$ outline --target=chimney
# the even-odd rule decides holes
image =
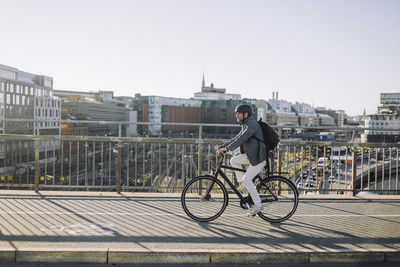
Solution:
[[[278,92],[276,92],[276,98],[278,101]]]
[[[272,95],[272,99],[275,99],[275,92],[273,90]]]

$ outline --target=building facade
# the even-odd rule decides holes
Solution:
[[[73,96],[62,102],[62,112],[76,118],[84,118],[85,120],[110,122],[109,123],[89,124],[88,127],[88,135],[93,136],[119,136],[119,125],[111,122],[129,122],[129,110],[123,106],[116,105],[115,103],[109,102],[102,102],[97,99],[87,98],[81,98]],[[126,132],[127,124],[121,124],[121,135],[126,137]]]
[[[319,125],[322,126],[330,126],[335,125],[335,121],[334,120],[331,116],[324,114],[318,114],[319,121]]]
[[[345,112],[342,110],[337,110],[327,109],[323,107],[319,107],[315,109],[315,110],[317,114],[324,114],[329,116],[333,118],[334,120],[334,125],[337,126],[344,126],[346,123],[347,116]]]
[[[29,134],[56,135],[60,135],[60,129],[61,111],[61,100],[53,95],[53,79],[47,76],[34,74],[22,71],[12,67],[0,65],[0,119],[8,119],[16,121],[0,121],[0,133],[7,134]]]
[[[319,119],[317,115],[311,105],[304,103],[295,102],[297,103],[291,105],[294,111],[298,117],[298,121],[300,126],[319,126]]]
[[[273,92],[272,99],[268,99],[267,113],[266,118],[267,116],[266,122],[273,125],[279,125],[284,126],[286,125],[295,126],[299,125],[299,120],[297,115],[291,103],[287,101],[278,99],[278,92]]]
[[[364,116],[364,126],[366,129],[361,136],[361,142],[378,142],[382,143],[391,142],[397,143],[400,142],[400,93],[381,93],[380,100],[381,106],[378,107],[378,113]]]
[[[395,113],[400,114],[400,93],[381,93],[380,96],[380,100],[381,106],[378,107],[378,113],[380,113],[382,111],[390,111],[393,113]]]
[[[133,110],[137,111],[137,122],[148,122],[153,125],[138,125],[138,132],[141,134],[147,134],[153,136],[157,136],[165,134],[171,131],[176,131],[183,127],[179,126],[162,126],[161,123],[168,122],[200,123],[201,121],[200,117],[201,105],[202,101],[191,99],[186,99],[166,97],[156,96],[142,96],[137,94],[133,100]],[[188,131],[194,131],[195,128],[189,126]]]
[[[137,123],[137,113],[131,110],[132,97],[114,97],[114,93],[111,91],[105,91],[89,92],[62,90],[55,90],[55,95],[62,99],[62,109],[63,115],[67,118],[74,118],[77,120],[115,122],[124,122]],[[85,135],[85,128],[87,128],[86,135],[95,136],[119,136],[119,125],[116,123],[112,124],[108,123],[98,124],[88,124],[83,122],[81,123],[66,123],[62,125],[63,132],[73,135]],[[133,124],[121,124],[121,136],[137,136],[137,127]]]
[[[298,117],[295,112],[288,112],[272,109],[268,110],[267,111],[267,118],[266,122],[272,125],[287,126],[298,126],[299,122]]]
[[[392,142],[396,143],[400,142],[400,114],[381,113],[379,114],[367,115],[365,119],[365,128],[369,129],[365,130],[363,135],[361,135],[361,142],[378,142],[382,143]]]

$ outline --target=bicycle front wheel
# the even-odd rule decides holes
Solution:
[[[275,223],[281,222],[286,220],[292,216],[296,210],[298,205],[298,192],[294,184],[288,179],[284,177],[278,176],[273,176],[262,180],[257,186],[258,191],[263,205],[265,209],[257,214],[263,219],[270,222]]]
[[[198,176],[200,177],[193,178],[184,188],[181,195],[181,204],[186,214],[191,218],[197,221],[203,222],[207,222],[215,219],[221,215],[225,209],[228,203],[228,196],[226,188],[219,180],[212,176]]]

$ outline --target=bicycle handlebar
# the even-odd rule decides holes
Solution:
[[[218,163],[220,163],[217,165],[221,166],[225,157],[225,154],[227,153],[219,153],[218,156],[220,158]]]

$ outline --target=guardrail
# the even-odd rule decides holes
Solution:
[[[45,128],[47,124],[52,124],[51,128],[60,128],[62,124],[68,125],[71,124],[78,124],[91,126],[95,125],[99,126],[100,125],[106,126],[115,125],[115,137],[123,137],[122,132],[123,126],[133,126],[131,125],[140,126],[175,126],[196,127],[198,135],[194,138],[203,138],[204,128],[208,127],[215,128],[231,128],[240,127],[240,124],[225,124],[203,123],[189,123],[167,122],[140,122],[118,121],[102,121],[82,120],[38,119],[14,119],[0,118],[0,122],[8,123],[7,122],[19,123],[20,127],[24,127],[23,123],[31,123],[32,130],[32,134],[36,136],[40,136],[40,130]],[[371,128],[367,128],[354,126],[310,126],[288,125],[281,126],[271,125],[275,130],[281,133],[283,129],[294,131],[297,130],[308,131],[312,131],[324,129],[325,130],[346,133],[352,133],[352,138],[354,139],[356,134],[364,131],[365,130],[371,130]],[[373,131],[393,132],[393,131],[397,132],[399,129],[374,128]]]
[[[209,173],[214,169],[217,160],[213,149],[215,145],[221,144],[224,140],[210,139],[183,139],[128,137],[54,136],[12,135],[2,135],[0,146],[0,188],[45,190],[49,189],[72,190],[125,191],[179,192],[186,182],[197,175]],[[376,144],[365,144],[350,142],[327,142],[282,140],[278,148],[274,153],[273,165],[275,170],[287,174],[302,194],[350,194],[355,195],[360,193],[399,194],[400,190],[399,179],[399,143]],[[233,173],[229,173],[231,179],[236,183]]]

